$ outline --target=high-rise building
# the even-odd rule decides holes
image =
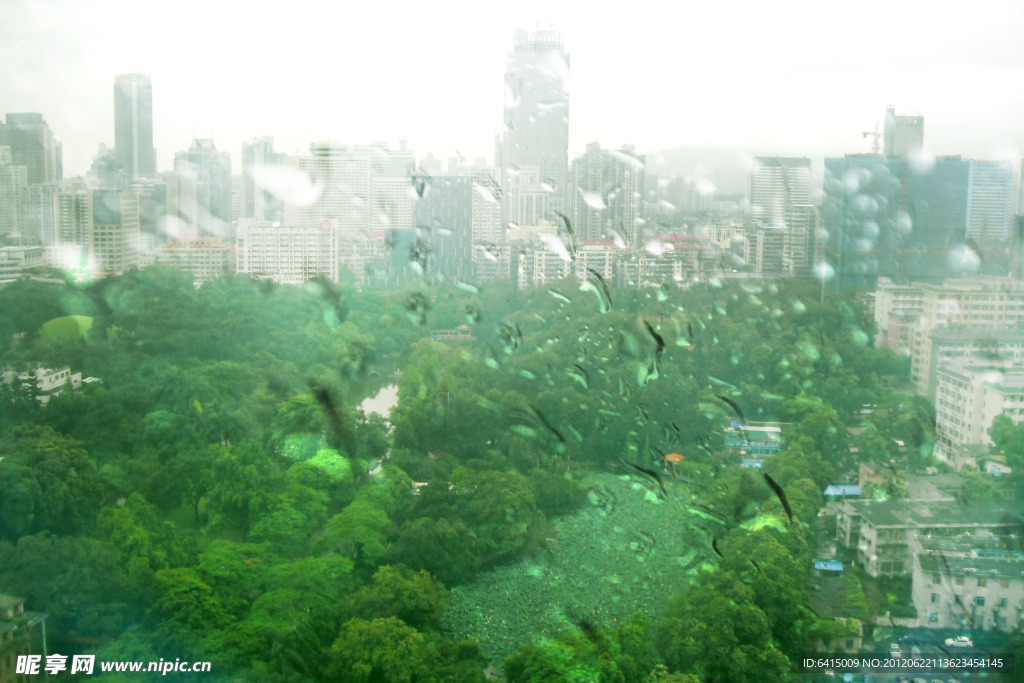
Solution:
[[[570,210],[577,238],[581,240],[614,240],[617,235],[619,240],[632,247],[640,245],[642,241],[640,230],[640,212],[644,189],[644,156],[636,154],[633,146],[625,146],[621,151],[603,150],[596,142],[588,144],[586,153],[573,161],[571,177],[574,191],[570,200]]]
[[[303,201],[288,201],[284,207],[284,224],[291,226],[317,226],[324,218],[333,221],[342,237],[347,231],[367,234],[386,225],[391,229],[411,229],[412,178],[415,167],[413,155],[402,140],[398,150],[390,150],[386,144],[360,145],[351,146],[330,142],[318,142],[310,145],[311,154],[307,156],[288,156],[285,162],[288,168],[299,171],[309,183],[310,195]]]
[[[816,259],[817,241],[817,213],[810,199],[811,162],[809,158],[773,157],[756,157],[751,174],[751,208],[754,227],[782,228],[782,270],[787,273],[804,272],[814,267]]]
[[[449,159],[449,167],[456,169],[449,174],[472,177],[473,181],[472,241],[494,245],[506,242],[505,229],[501,221],[501,206],[502,190],[500,186],[500,169],[483,164],[470,166],[454,164]]]
[[[904,281],[915,279],[937,281],[954,273],[971,274],[962,257],[966,237],[970,162],[957,156],[939,157],[929,164],[916,163],[897,156],[865,155],[849,155],[825,160],[824,199],[821,222],[827,258],[836,270],[841,284],[873,288],[878,275]]]
[[[30,242],[29,229],[28,173],[26,166],[13,164],[11,150],[6,146],[0,146],[0,246],[7,244],[25,244]]]
[[[80,255],[80,248],[86,246],[88,238],[90,207],[90,193],[82,179],[50,183],[38,184],[31,187],[29,193],[34,223],[34,233],[39,243],[47,247],[79,247],[74,251]]]
[[[503,186],[508,188],[508,172],[527,167],[537,168],[541,182],[550,194],[549,209],[565,213],[571,192],[568,183],[569,79],[569,56],[562,46],[558,31],[538,30],[531,33],[525,30],[515,30],[513,50],[508,54],[505,78],[504,133],[498,146],[499,164],[502,168]],[[507,205],[503,212],[508,217],[509,209]]]
[[[919,158],[923,150],[923,138],[924,116],[896,116],[894,106],[888,106],[886,112],[884,131],[884,152],[886,156],[892,156],[904,158]]]
[[[115,77],[114,94],[115,143],[116,159],[122,167],[127,179],[145,178],[150,179],[155,178],[157,173],[156,154],[153,139],[153,119],[152,86],[149,77],[141,74],[126,74]]]
[[[274,186],[280,184],[278,169],[283,165],[286,155],[274,151],[272,137],[262,137],[242,144],[242,173],[241,178],[242,188],[238,214],[239,218],[255,218],[257,223],[272,222],[279,222],[283,220],[283,203],[279,192],[280,188]],[[277,194],[272,189],[278,189]]]
[[[91,191],[89,219],[89,266],[94,272],[107,273],[119,273],[139,266],[140,213],[138,195],[131,191],[111,189],[101,189]]]
[[[168,178],[168,186],[177,185],[173,190],[176,204],[170,205],[172,189],[168,189],[168,205],[175,209],[178,219],[187,226],[191,226],[191,232],[184,225],[181,232],[203,237],[209,236],[230,237],[232,223],[231,214],[232,183],[230,153],[217,150],[211,139],[195,139],[189,149],[175,154],[173,179]]]
[[[1013,166],[1011,161],[991,161],[971,160],[970,164],[967,215],[967,237],[975,239],[1004,240],[1009,239],[1012,214]]]
[[[62,178],[62,149],[40,113],[7,113],[5,124],[0,124],[0,146],[9,146],[13,166],[24,166],[27,170],[27,181],[29,185],[46,182],[53,182]]]
[[[418,242],[426,247],[425,258],[419,263],[426,277],[433,279],[439,277],[459,281],[470,281],[472,277],[472,225],[474,181],[471,177],[442,176],[431,178],[431,188],[416,202],[413,217]]]

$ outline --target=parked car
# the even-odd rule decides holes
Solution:
[[[889,643],[889,655],[892,657],[897,657],[901,656],[901,649],[899,643]]]
[[[947,638],[945,641],[945,646],[950,647],[969,648],[974,646],[973,642],[968,636],[958,636],[954,638]]]

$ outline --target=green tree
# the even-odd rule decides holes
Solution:
[[[0,535],[9,539],[43,530],[73,534],[90,528],[94,523],[104,495],[104,487],[80,443],[56,433],[48,427],[27,425],[16,428],[0,442],[0,489],[5,493],[0,500]]]
[[[480,569],[481,544],[465,525],[457,521],[452,523],[445,519],[421,518],[403,527],[399,536],[387,554],[396,563],[401,563],[413,568],[425,570],[450,587],[469,581]]]
[[[422,570],[414,571],[402,565],[394,566],[385,565],[379,568],[368,585],[355,592],[351,598],[351,608],[354,615],[367,619],[390,617],[397,617],[410,626],[422,631],[439,629],[446,606],[447,594],[443,586],[428,573]]]
[[[212,465],[211,486],[209,492],[209,507],[214,525],[237,529],[243,534],[247,534],[252,524],[267,508],[277,480],[278,470],[275,463],[259,444],[248,442],[236,445],[212,447]]]
[[[718,571],[701,577],[669,602],[658,625],[655,641],[664,660],[671,670],[683,673],[693,673],[707,683],[743,683],[747,681],[785,681],[790,669],[788,659],[773,645],[769,618],[755,603],[753,591],[734,572]]]

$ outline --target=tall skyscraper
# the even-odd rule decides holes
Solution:
[[[174,173],[168,177],[168,200],[175,196],[176,215],[184,224],[194,226],[194,231],[183,230],[194,236],[216,236],[231,239],[231,205],[232,187],[230,154],[225,151],[218,151],[211,139],[195,139],[189,149],[175,154]]]
[[[558,31],[538,30],[532,33],[525,30],[515,30],[513,51],[508,53],[505,81],[504,123],[505,131],[498,149],[503,179],[503,187],[507,188],[509,172],[530,168],[538,169],[541,182],[551,194],[548,209],[565,212],[571,192],[568,187],[569,75],[569,56],[562,46]],[[507,205],[503,213],[508,216],[509,210]]]
[[[128,180],[140,178],[151,179],[156,177],[156,154],[153,142],[153,120],[152,87],[149,77],[141,74],[126,74],[115,77],[114,96],[115,140],[115,153],[117,161],[121,165]]]
[[[812,268],[815,264],[817,243],[817,213],[811,202],[810,195],[811,162],[809,158],[773,157],[756,157],[751,174],[751,200],[752,218],[756,228],[781,228],[782,251],[781,255],[783,271],[791,273]]]
[[[940,280],[951,275],[959,265],[955,257],[964,247],[967,226],[970,162],[958,156],[940,157],[926,167],[897,156],[849,155],[843,158],[826,158],[822,226],[827,242],[828,256],[844,284],[872,288],[878,275],[904,280]]]
[[[7,113],[5,124],[0,124],[0,145],[10,147],[12,165],[26,167],[28,185],[56,181],[62,179],[62,149],[42,115],[38,113]]]
[[[1010,235],[1011,212],[1013,185],[1013,167],[1011,161],[990,161],[972,160],[970,164],[967,218],[967,236],[976,239],[1008,240]]]
[[[389,149],[387,144],[359,145],[346,145],[330,142],[318,142],[310,145],[311,155],[286,157],[286,165],[303,173],[315,191],[312,201],[286,203],[284,207],[284,224],[291,226],[319,225],[324,218],[334,221],[342,239],[351,233],[363,234],[380,229],[410,229],[412,220],[411,178],[415,167],[414,156],[402,140],[398,150]]]
[[[919,157],[923,149],[923,136],[924,116],[896,116],[894,106],[887,106],[884,128],[884,152],[886,156],[893,156],[905,158],[912,158]]]
[[[0,145],[0,246],[7,244],[27,244],[31,242],[28,232],[29,215],[27,169],[22,165],[13,165],[10,147]]]
[[[274,173],[284,164],[285,154],[274,151],[273,138],[263,137],[242,144],[242,170],[241,178],[242,188],[239,209],[239,218],[254,218],[257,223],[272,222],[280,222],[283,217],[283,202],[277,194],[267,190],[267,185],[273,185],[275,178],[267,176]]]
[[[140,216],[138,195],[131,191],[112,189],[91,190],[90,200],[89,225],[89,265],[95,272],[110,273],[120,273],[131,268],[139,267]]]

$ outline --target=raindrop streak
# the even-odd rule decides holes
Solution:
[[[767,483],[779,499],[789,519],[791,524],[793,520],[793,515],[790,505],[783,489],[771,476],[766,473],[763,473],[763,477]]]

